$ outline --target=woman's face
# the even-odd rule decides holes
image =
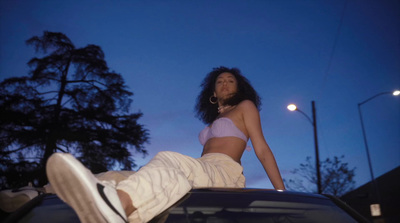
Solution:
[[[215,85],[215,89],[214,96],[218,98],[219,102],[227,99],[233,96],[237,91],[238,90],[237,81],[234,75],[230,73],[226,72],[224,72],[219,75],[216,80]]]

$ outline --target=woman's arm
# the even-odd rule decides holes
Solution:
[[[272,152],[266,141],[262,132],[259,112],[253,102],[247,100],[240,103],[243,113],[242,111],[245,126],[247,130],[256,154],[258,158],[263,166],[269,178],[275,189],[280,190],[285,190],[285,187],[277,165],[276,161]]]

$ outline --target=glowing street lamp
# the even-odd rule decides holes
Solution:
[[[399,96],[400,94],[400,90],[396,90],[392,92],[382,92],[375,95],[369,98],[358,104],[358,108],[361,124],[364,142],[368,161],[371,178],[371,182],[375,190],[376,196],[376,202],[378,202],[378,204],[371,204],[371,214],[374,216],[379,216],[380,214],[380,204],[379,206],[380,200],[380,195],[374,176],[372,168],[371,160],[368,145],[365,131],[361,110],[361,105],[365,104],[367,102],[377,97],[382,95],[391,94],[394,96]],[[374,214],[374,213],[373,209],[377,209],[378,214]]]
[[[304,115],[310,122],[313,126],[314,134],[314,136],[316,163],[317,181],[317,185],[318,193],[321,194],[322,193],[321,184],[320,166],[319,155],[318,143],[317,130],[316,118],[315,103],[316,102],[312,101],[312,115],[313,119],[309,118],[303,111],[299,110],[295,104],[291,104],[287,106],[288,110],[293,111],[297,111]]]
[[[288,110],[293,111],[294,111],[298,108],[297,107],[295,104],[291,104],[287,106]]]

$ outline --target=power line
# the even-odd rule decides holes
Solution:
[[[348,0],[346,0],[342,11],[340,20],[336,34],[334,40],[332,48],[328,61],[328,65],[326,70],[325,71],[322,84],[321,86],[320,94],[317,95],[322,95],[322,91],[326,88],[325,87],[327,80],[328,75],[331,68],[332,63],[336,48],[338,40],[340,35],[341,29],[343,23],[344,17],[348,2]]]

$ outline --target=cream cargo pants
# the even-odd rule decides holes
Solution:
[[[122,190],[128,194],[137,210],[128,217],[130,222],[147,222],[175,203],[193,188],[210,187],[220,187],[241,188],[245,187],[245,179],[242,173],[243,169],[241,165],[236,162],[230,157],[224,154],[215,153],[207,154],[197,159],[174,152],[160,152],[145,166],[135,173],[131,175],[125,180],[118,183],[117,189]]]

